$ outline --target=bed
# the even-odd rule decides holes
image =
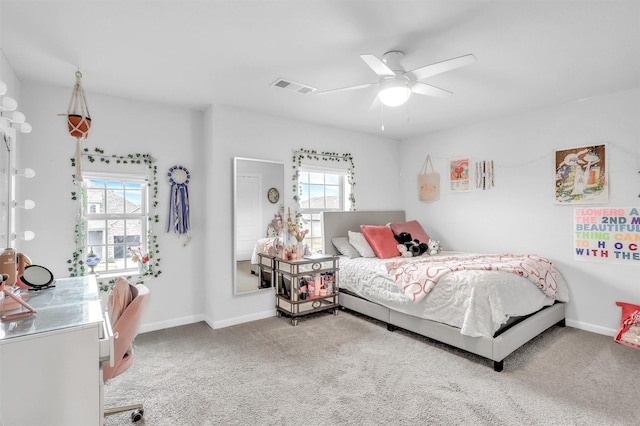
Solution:
[[[251,273],[257,276],[259,267],[260,262],[258,254],[263,253],[269,253],[270,249],[273,248],[278,244],[282,244],[282,239],[275,237],[268,237],[266,238],[262,238],[257,241],[255,245],[250,259],[251,265]]]
[[[557,282],[557,295],[551,298],[525,278],[514,273],[495,270],[460,270],[445,274],[421,300],[415,301],[410,292],[405,293],[390,272],[394,272],[393,265],[414,262],[425,263],[441,261],[450,263],[451,259],[477,258],[477,254],[444,251],[435,256],[424,255],[413,258],[350,258],[341,254],[331,241],[335,237],[345,237],[350,232],[361,232],[361,225],[385,225],[392,223],[405,222],[405,211],[364,211],[360,212],[322,212],[323,253],[341,255],[339,278],[341,307],[373,318],[386,323],[389,330],[401,328],[486,358],[493,362],[494,371],[503,371],[505,357],[535,337],[554,325],[565,326],[565,303],[568,299],[568,291],[559,271],[554,277]]]

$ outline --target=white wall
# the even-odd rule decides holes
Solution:
[[[301,148],[342,153],[349,152],[354,156],[356,185],[355,189],[356,205],[357,210],[397,208],[400,202],[400,196],[397,190],[399,183],[399,169],[395,160],[398,150],[398,142],[382,138],[258,114],[233,108],[214,106],[205,113],[205,136],[210,142],[205,153],[207,164],[206,188],[216,188],[215,193],[207,197],[207,227],[204,233],[205,245],[204,256],[212,262],[212,272],[206,276],[206,314],[216,328],[274,315],[275,295],[271,292],[256,293],[234,296],[231,282],[232,254],[231,250],[232,232],[232,159],[236,156],[285,162],[285,185],[281,200],[286,207],[293,206],[292,173],[292,151]]]
[[[447,249],[483,252],[531,252],[550,257],[557,265],[570,286],[571,300],[567,307],[567,323],[572,326],[604,334],[613,334],[618,328],[621,309],[614,304],[618,300],[640,304],[640,263],[612,264],[580,262],[573,259],[573,206],[558,206],[553,204],[554,182],[553,150],[602,143],[608,144],[610,192],[609,206],[639,206],[640,178],[640,93],[635,89],[492,121],[403,141],[400,145],[400,161],[403,181],[407,182],[402,191],[403,205],[409,218],[418,219],[429,233]],[[468,156],[472,162],[492,159],[495,164],[495,186],[492,190],[453,194],[448,189],[447,159],[457,156]],[[416,175],[427,153],[431,155],[436,171],[441,173],[441,200],[433,203],[418,202],[416,192]]]
[[[92,128],[88,139],[81,144],[92,152],[96,146],[109,154],[149,153],[155,158],[158,169],[159,193],[158,197],[160,222],[154,226],[159,239],[162,275],[147,282],[151,292],[149,307],[144,319],[143,331],[202,320],[204,310],[202,268],[196,257],[201,252],[204,203],[204,175],[198,153],[202,144],[202,112],[106,96],[90,92],[91,76],[84,76],[83,84],[92,118]],[[71,88],[62,88],[26,82],[22,86],[22,104],[34,131],[24,137],[17,149],[18,167],[32,167],[36,172],[36,178],[18,181],[18,196],[36,201],[36,209],[19,211],[22,228],[35,231],[35,240],[20,243],[18,249],[29,255],[34,263],[48,266],[58,279],[69,275],[67,261],[75,250],[74,229],[79,204],[71,200],[71,191],[78,191],[72,180],[73,168],[70,160],[75,154],[75,140],[67,132],[66,119],[58,114],[65,114],[71,95]],[[189,188],[191,199],[191,222],[194,229],[192,242],[186,246],[176,234],[166,232],[169,191],[167,172],[172,165],[183,165],[191,171],[192,178]],[[104,171],[132,171],[129,166],[118,167],[113,162],[107,166],[85,160],[82,168]],[[75,76],[70,74],[70,84],[75,83]],[[145,167],[136,169],[145,173]]]

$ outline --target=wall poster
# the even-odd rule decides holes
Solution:
[[[578,260],[598,262],[621,263],[640,265],[640,206],[636,207],[616,207],[600,208],[596,207],[582,208],[576,208],[574,214],[574,258]]]
[[[607,162],[606,153],[606,145],[600,145],[581,147],[555,151],[555,203],[563,205],[572,204],[603,204],[607,202],[609,192],[606,166]]]
[[[469,158],[458,158],[449,160],[450,182],[450,186],[451,192],[466,192],[470,191],[470,180],[469,165],[470,163]]]

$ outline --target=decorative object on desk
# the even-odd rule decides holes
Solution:
[[[5,284],[10,277],[6,274],[2,274],[0,277],[0,292],[4,293],[5,297],[9,297],[27,309],[29,311],[24,311],[11,314],[4,315],[0,317],[0,320],[11,320],[31,315],[32,314],[37,313],[37,311],[27,303],[23,301],[21,297],[15,294],[9,289],[7,289]]]
[[[92,274],[98,276],[99,274],[95,272],[95,266],[96,266],[100,263],[101,259],[101,258],[94,253],[92,248],[90,248],[90,252],[85,260],[85,262],[90,268],[91,269],[90,274]]]
[[[291,235],[295,238],[298,243],[302,242],[309,231],[308,229],[302,229],[303,223],[300,212],[295,214],[295,222],[291,217],[291,212],[289,208],[287,223],[287,227]]]
[[[190,241],[189,205],[188,184],[190,180],[190,173],[184,166],[174,166],[169,169],[168,176],[171,187],[170,191],[169,210],[167,232],[172,231],[181,235],[186,235],[187,239],[185,245]]]
[[[82,75],[79,70],[75,72],[76,78],[76,82],[74,86],[67,113],[67,126],[70,135],[76,139],[76,171],[75,178],[77,182],[82,182],[81,163],[81,153],[80,142],[87,139],[91,125],[91,118],[86,100],[84,91],[81,82]]]
[[[40,290],[56,286],[55,285],[55,280],[52,272],[48,268],[38,265],[30,265],[24,268],[24,273],[20,277],[21,282],[25,284],[32,289],[36,290]]]

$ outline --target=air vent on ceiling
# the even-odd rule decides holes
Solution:
[[[303,94],[309,94],[317,90],[316,88],[298,83],[280,78],[271,84],[271,85],[275,87],[281,88],[286,90],[291,91],[297,92]]]

